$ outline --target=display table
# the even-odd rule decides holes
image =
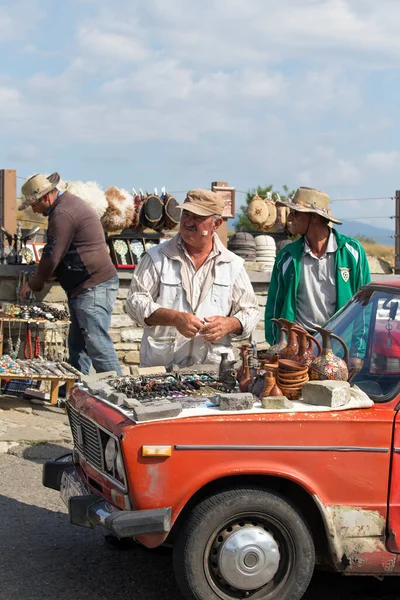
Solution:
[[[2,379],[16,380],[51,381],[50,396],[50,404],[57,404],[58,400],[59,387],[61,382],[65,382],[67,395],[74,384],[77,379],[78,378],[72,375],[69,377],[65,376],[61,377],[40,375],[29,375],[9,373],[0,373],[0,385]]]
[[[33,318],[25,319],[10,316],[4,313],[0,312],[0,356],[3,355],[4,331],[4,323],[22,323],[39,325],[48,324],[64,327],[70,324],[70,321],[63,321],[59,320],[51,321],[47,319],[39,318],[31,319]]]
[[[21,380],[44,381],[50,381],[50,400],[51,404],[57,404],[60,383],[65,381],[66,387],[66,393],[68,393],[78,377],[72,374],[68,375],[59,376],[32,374],[25,374],[1,372],[0,375],[0,386],[1,384],[1,380]],[[63,327],[67,326],[71,322],[58,320],[52,321],[41,318],[34,318],[24,319],[10,316],[0,312],[0,356],[3,355],[4,333],[4,323],[22,323],[40,325],[49,324],[57,328],[58,326]]]

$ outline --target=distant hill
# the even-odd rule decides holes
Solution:
[[[356,221],[346,221],[344,220],[342,225],[337,226],[338,230],[345,235],[353,237],[363,236],[375,240],[378,244],[394,246],[395,239],[389,236],[394,236],[394,228],[393,230],[382,228]]]
[[[393,230],[382,228],[356,221],[346,221],[344,220],[342,225],[337,225],[337,230],[346,235],[353,237],[363,236],[375,240],[378,244],[394,246],[395,240],[389,236],[394,236],[394,226]],[[234,226],[236,219],[228,219],[228,226],[230,230],[234,230]]]

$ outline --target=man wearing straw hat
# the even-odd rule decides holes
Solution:
[[[113,307],[116,299],[119,283],[115,268],[111,261],[105,241],[105,234],[99,219],[94,210],[82,200],[68,192],[62,192],[56,189],[61,177],[56,172],[48,177],[38,174],[27,180],[22,187],[23,202],[18,209],[23,210],[30,206],[34,212],[48,217],[47,243],[37,268],[32,278],[21,289],[21,298],[25,297],[31,290],[35,292],[42,290],[46,281],[55,276],[67,295],[71,320],[68,343],[71,364],[81,372],[87,374],[92,363],[97,372],[115,371],[121,375],[121,368],[111,339],[108,333]]]
[[[370,272],[365,252],[359,241],[341,234],[331,227],[332,223],[341,224],[330,212],[330,199],[327,194],[312,188],[299,187],[290,202],[277,201],[277,205],[289,207],[290,211],[287,221],[287,227],[292,235],[301,235],[300,239],[284,247],[277,255],[270,283],[265,314],[265,329],[266,339],[271,345],[276,342],[276,330],[270,318],[284,318],[298,323],[310,332],[315,331],[315,326],[322,326],[343,306],[352,298],[359,288],[370,281]],[[352,358],[352,365],[358,369],[362,366],[361,355]]]

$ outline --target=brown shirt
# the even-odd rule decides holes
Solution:
[[[105,240],[105,235],[98,216],[90,206],[79,198],[66,192],[57,197],[49,211],[48,220],[47,243],[43,250],[43,254],[36,271],[29,284],[33,292],[42,290],[45,282],[54,275],[67,293],[69,297],[74,297],[84,290],[104,282],[116,275],[116,270],[111,261]]]

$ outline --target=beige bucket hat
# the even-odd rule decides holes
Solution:
[[[24,210],[38,201],[44,196],[55,189],[60,181],[60,176],[58,173],[54,173],[47,177],[41,174],[38,174],[30,178],[22,185],[21,192],[23,199],[23,203],[18,208],[19,211]]]
[[[187,192],[186,198],[183,204],[179,204],[176,208],[182,210],[188,211],[200,216],[205,216],[205,217],[214,215],[221,216],[223,213],[225,205],[224,200],[220,195],[212,191],[201,189],[194,189]]]
[[[288,207],[290,209],[302,212],[316,213],[334,223],[338,224],[342,224],[342,222],[332,217],[330,209],[330,199],[329,195],[314,188],[303,187],[299,187],[290,201],[283,201],[279,200],[275,203],[280,206]]]

